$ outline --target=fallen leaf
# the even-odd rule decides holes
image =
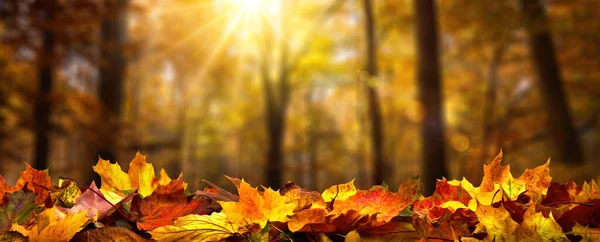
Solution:
[[[45,210],[37,216],[35,222],[30,229],[13,223],[11,230],[19,232],[33,242],[40,241],[69,241],[75,234],[81,230],[88,220],[86,216],[86,211],[81,211],[75,214],[64,213],[57,209],[57,207],[53,207]]]
[[[225,214],[216,212],[209,215],[199,215],[193,214],[184,216],[176,219],[173,225],[162,226],[150,231],[152,238],[158,241],[168,242],[173,241],[219,241],[241,233],[240,228],[237,224],[230,222]]]
[[[116,193],[122,196],[129,194],[136,190],[143,197],[149,196],[158,185],[164,185],[169,183],[171,179],[169,178],[164,170],[160,171],[161,177],[156,179],[153,165],[146,162],[146,156],[141,155],[138,151],[135,158],[130,163],[128,173],[123,172],[123,171],[118,163],[112,164],[107,160],[99,159],[97,165],[93,166],[94,171],[100,175],[102,184],[100,190],[104,193]]]
[[[53,186],[52,181],[48,173],[48,170],[38,170],[33,168],[28,164],[26,162],[26,170],[20,173],[20,176],[16,183],[15,188],[18,189],[25,187],[30,190],[35,192],[37,195],[36,203],[39,205],[47,205],[49,208],[53,204],[50,198],[50,192]]]
[[[166,185],[159,185],[157,189],[149,196],[142,199],[138,196],[134,197],[131,205],[133,213],[137,222],[138,229],[145,230],[151,230],[166,225],[171,225],[178,218],[190,214],[207,214],[211,212],[210,205],[210,201],[203,198],[191,199],[186,196],[183,182],[180,178]]]
[[[153,241],[151,240],[145,239],[138,235],[134,232],[128,229],[120,227],[104,227],[80,232],[75,235],[69,242],[103,242],[110,238],[110,241],[119,242],[138,242]]]
[[[335,199],[339,201],[340,200],[344,200],[356,194],[357,190],[354,184],[354,178],[353,180],[349,182],[344,184],[334,185],[327,189],[322,193],[322,197],[325,202],[329,202]]]
[[[6,232],[11,228],[12,224],[28,225],[35,215],[43,210],[43,208],[37,205],[35,201],[39,197],[34,193],[29,191],[21,190],[13,193],[7,194],[2,201],[2,203],[0,206],[0,233]]]
[[[262,230],[268,221],[275,222],[286,222],[289,220],[288,216],[293,215],[293,211],[296,207],[295,204],[287,202],[285,196],[281,196],[279,192],[275,191],[270,188],[264,191],[263,195],[260,195],[257,188],[253,188],[242,179],[238,190],[239,198],[239,202],[220,202],[223,209],[222,211],[230,221],[242,227],[257,224]]]

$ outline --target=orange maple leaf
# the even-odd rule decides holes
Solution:
[[[262,195],[258,192],[257,188],[253,188],[242,179],[238,190],[239,198],[239,202],[220,202],[222,208],[222,213],[226,215],[228,221],[237,224],[241,227],[256,225],[260,228],[264,228],[268,221],[273,222],[285,222],[289,221],[288,216],[292,215],[293,211],[296,207],[296,204],[287,201],[286,197],[279,194],[279,192],[275,191],[270,188],[266,189]]]

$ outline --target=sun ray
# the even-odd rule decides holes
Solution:
[[[199,27],[193,31],[169,46],[164,50],[160,52],[154,54],[145,59],[142,64],[144,66],[150,66],[162,60],[167,56],[175,51],[190,41],[194,38],[202,34],[211,27],[218,23],[220,21],[226,20],[230,15],[234,14],[234,11],[230,9],[226,12],[221,14],[217,17],[213,19],[209,22]]]
[[[192,77],[191,81],[200,81],[204,78],[216,56],[218,55],[224,45],[227,41],[227,40],[232,34],[240,20],[243,15],[239,13],[234,19],[227,27],[224,34],[221,37],[202,68]]]

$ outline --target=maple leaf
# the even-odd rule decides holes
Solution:
[[[366,230],[383,225],[399,215],[405,209],[420,197],[421,186],[418,178],[406,179],[395,194],[380,186],[376,186],[369,190],[363,191],[353,191],[354,195],[338,200],[337,197],[333,202],[333,210],[330,211],[326,208],[318,206],[295,213],[288,224],[290,231],[319,232],[350,231],[355,229],[362,230]],[[352,182],[347,184],[345,189],[354,190]],[[333,186],[327,190],[331,191],[335,186]]]
[[[566,236],[561,227],[557,222],[552,216],[546,217],[540,212],[536,212],[534,207],[530,207],[525,213],[523,221],[517,230],[516,234],[520,241],[568,241]]]
[[[230,222],[225,214],[216,212],[209,215],[202,215],[192,214],[177,218],[173,225],[168,225],[156,228],[156,229],[149,231],[153,239],[166,242],[175,241],[219,241],[246,231],[242,229],[235,223]]]
[[[162,168],[160,172],[161,177],[156,179],[153,165],[146,162],[146,156],[141,155],[138,151],[135,158],[130,163],[128,173],[123,172],[123,171],[118,163],[112,164],[107,160],[99,159],[97,165],[93,166],[94,171],[100,175],[102,184],[100,189],[105,195],[110,192],[119,194],[120,195],[125,195],[137,190],[139,194],[143,197],[149,196],[158,185],[163,185],[168,184],[171,180]]]
[[[39,206],[35,202],[38,196],[35,193],[28,191],[21,190],[16,192],[8,194],[4,197],[6,198],[2,200],[2,205],[0,205],[0,234],[9,230],[13,223],[24,225],[28,224],[35,214],[44,209]]]
[[[548,206],[557,205],[561,205],[565,203],[574,202],[585,202],[596,199],[600,199],[600,189],[593,179],[590,183],[586,182],[581,186],[578,186],[572,179],[568,182],[563,184],[555,182],[551,182],[547,190],[547,196],[544,197],[542,204]]]
[[[338,200],[344,200],[355,194],[356,194],[357,190],[354,184],[354,178],[353,180],[347,183],[332,186],[324,191],[322,194],[322,197],[325,202],[329,202],[335,199]]]
[[[509,212],[503,205],[496,208],[492,206],[484,206],[482,205],[478,207],[476,212],[480,222],[480,228],[484,228],[488,235],[485,241],[568,241],[559,224],[554,219],[552,216],[546,218],[541,212],[536,212],[534,207],[529,207],[524,214],[523,222],[520,224],[513,220]]]
[[[76,233],[80,231],[87,222],[86,211],[81,211],[75,214],[65,213],[62,212],[56,207],[49,208],[45,210],[37,216],[34,224],[29,228],[15,224],[12,225],[11,230],[21,233],[23,236],[28,237],[29,241],[69,241]]]
[[[517,198],[521,193],[527,192],[529,196],[537,201],[541,199],[546,193],[547,189],[551,182],[551,178],[549,172],[549,159],[545,164],[532,169],[526,169],[524,173],[515,179],[510,172],[510,165],[502,166],[501,163],[503,154],[501,150],[500,152],[489,165],[484,165],[484,175],[480,187],[475,187],[463,178],[462,185],[469,194],[478,201],[471,201],[468,207],[475,211],[477,203],[485,205],[489,205],[500,200],[502,196],[496,196],[496,191],[501,190],[508,199],[513,200]]]
[[[257,188],[253,188],[242,179],[238,190],[239,198],[239,202],[220,202],[223,209],[222,211],[230,221],[237,224],[241,227],[256,224],[262,229],[268,221],[275,222],[286,222],[289,220],[287,216],[292,215],[296,205],[287,201],[285,196],[281,196],[279,192],[275,191],[270,188],[266,189],[262,195],[260,195]]]
[[[359,191],[354,195],[345,200],[335,201],[333,212],[340,213],[344,213],[350,210],[357,210],[360,214],[367,215],[376,215],[376,220],[387,222],[393,218],[400,215],[400,213],[414,202],[418,196],[414,194],[419,194],[420,189],[418,189],[415,183],[420,183],[418,179],[406,181],[405,184],[411,183],[412,184],[405,187],[412,187],[412,189],[399,189],[398,192],[392,192],[380,186],[375,186],[369,190],[363,191]]]
[[[20,173],[20,176],[15,185],[13,189],[15,190],[19,190],[24,187],[36,193],[37,195],[36,202],[38,205],[42,205],[46,204],[48,208],[52,206],[51,196],[50,192],[53,187],[52,181],[48,173],[48,170],[38,170],[33,168],[28,164],[26,162],[26,170]]]
[[[467,205],[472,198],[468,192],[460,185],[453,185],[444,178],[436,182],[436,188],[434,192],[431,196],[425,198],[421,198],[413,204],[413,211],[421,216],[427,216],[430,210],[435,207],[439,207],[443,204],[450,202],[458,202],[462,204]]]
[[[280,190],[280,194],[286,197],[286,202],[296,204],[296,209],[295,207],[294,212],[308,208],[309,208],[315,203],[324,204],[324,201],[320,193],[313,191],[308,191],[300,187],[292,182],[287,182]]]
[[[176,218],[190,214],[207,214],[212,212],[209,201],[203,198],[195,199],[189,199],[185,194],[184,182],[180,179],[177,179],[166,185],[159,185],[157,189],[149,196],[142,199],[138,196],[134,197],[131,205],[137,221],[137,227],[142,230],[151,230],[161,226],[172,224]]]
[[[97,187],[93,180],[92,183],[87,190],[83,192],[80,196],[76,198],[74,206],[72,208],[63,210],[63,211],[67,211],[72,214],[75,214],[81,211],[87,211],[86,215],[89,219],[93,221],[97,221],[111,214],[117,209],[114,208],[120,206],[122,202],[127,201],[133,197],[135,194],[134,192],[126,197],[118,197],[118,200],[114,199],[109,203],[108,199],[101,197],[102,194]]]
[[[571,209],[564,212],[557,220],[557,221],[563,229],[563,230],[567,232],[571,231],[573,227],[577,224],[585,226],[590,226],[596,228],[600,227],[600,199],[598,199],[589,201],[585,204],[577,205]]]
[[[428,216],[424,217],[418,216],[414,216],[414,224],[416,229],[423,238],[441,238],[451,240],[459,240],[460,237],[470,236],[475,227],[479,222],[475,213],[469,209],[463,208],[458,209],[454,212],[449,209],[437,207],[434,207],[430,213],[431,214],[438,214],[435,216]],[[432,217],[436,217],[433,220]]]
[[[287,223],[289,230],[293,232],[327,233],[331,233],[335,232],[340,233],[346,233],[356,229],[368,219],[368,215],[361,214],[355,210],[350,210],[343,214],[331,214],[324,208],[312,208],[310,209],[300,211],[291,216],[291,221]]]
[[[13,186],[8,185],[2,175],[0,175],[0,201],[2,201],[6,193],[11,193],[18,190],[20,189]]]
[[[512,219],[509,212],[502,206],[496,207],[479,204],[476,211],[475,211],[480,222],[475,232],[482,232],[477,230],[482,228],[484,232],[487,233],[487,237],[488,241],[496,240],[497,241],[516,241],[514,233],[518,227],[520,225]]]

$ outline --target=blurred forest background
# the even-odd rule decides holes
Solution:
[[[245,178],[248,182],[278,187],[290,179],[308,189],[320,189],[354,179],[361,189],[384,181],[394,189],[405,178],[420,174],[428,192],[432,191],[436,177],[459,178],[463,176],[475,183],[481,180],[483,163],[488,163],[502,148],[505,164],[510,164],[515,176],[552,158],[551,175],[561,181],[599,178],[600,166],[600,0],[513,0],[499,1],[447,0],[29,0],[1,0],[0,5],[0,173],[9,183],[15,181],[26,162],[39,169],[49,168],[55,179],[59,174],[87,182],[94,179],[92,168],[99,156],[119,162],[124,169],[139,150],[158,169],[164,167],[173,178],[182,171],[191,188],[199,188],[203,178],[225,186],[223,174]]]

